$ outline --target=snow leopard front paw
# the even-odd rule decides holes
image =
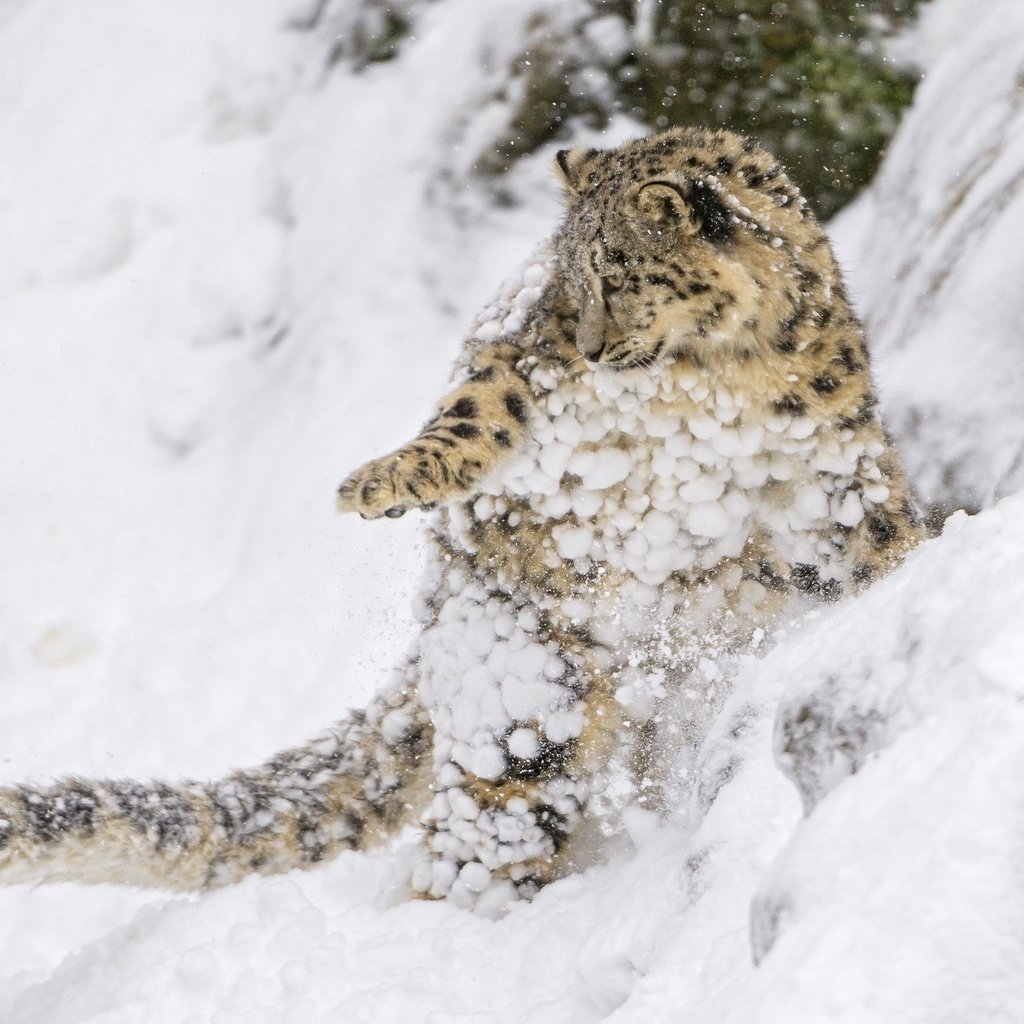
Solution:
[[[399,452],[366,464],[347,478],[338,489],[338,507],[341,512],[357,512],[365,519],[375,519],[380,517],[399,518],[409,509],[433,507],[442,497],[434,480],[435,472],[428,461],[419,456]]]

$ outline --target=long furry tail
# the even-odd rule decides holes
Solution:
[[[356,712],[310,744],[281,753],[257,769],[237,772],[213,783],[188,782],[176,785],[134,781],[92,781],[69,779],[47,787],[0,788],[0,883],[51,881],[124,884],[192,891],[228,884],[254,873],[273,874],[322,862],[345,850],[364,849],[392,834],[421,809],[431,758],[432,729],[411,687],[397,687],[377,697],[364,712]]]

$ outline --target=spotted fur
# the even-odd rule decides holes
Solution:
[[[363,848],[411,820],[423,825],[424,856],[411,881],[416,892],[468,905],[530,894],[575,863],[573,839],[584,816],[601,813],[609,764],[633,771],[636,799],[655,805],[672,755],[656,727],[662,708],[693,688],[694,672],[708,657],[739,649],[798,599],[838,600],[893,568],[922,534],[898,457],[878,417],[862,330],[851,310],[827,239],[776,158],[752,141],[727,132],[681,128],[606,151],[566,150],[556,159],[567,202],[563,225],[518,295],[537,292],[527,316],[503,309],[469,338],[451,390],[416,439],[352,473],[338,491],[339,509],[375,519],[428,509],[432,543],[418,649],[377,700],[319,740],[211,785],[68,781],[48,788],[0,789],[0,880],[58,878],[200,888],[323,861],[340,850]]]

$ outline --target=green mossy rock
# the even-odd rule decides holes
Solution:
[[[510,71],[513,112],[506,133],[477,161],[480,172],[493,176],[553,138],[568,137],[567,124],[578,120],[598,129],[615,113],[626,113],[657,130],[677,123],[722,126],[753,135],[782,157],[821,218],[828,218],[850,200],[870,179],[913,91],[916,76],[886,58],[885,37],[912,14],[918,0],[667,0],[639,5],[596,1],[575,5],[576,17],[567,19],[565,6],[531,27],[531,42]],[[610,26],[616,18],[621,23],[618,38]]]

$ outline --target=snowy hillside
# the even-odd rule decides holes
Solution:
[[[482,145],[502,130],[511,96],[502,76],[544,0],[488,5],[472,0],[404,4],[410,23],[392,60],[365,62],[365,48],[383,45],[372,2],[326,19],[300,0],[184,1],[170,17],[130,0],[85,5],[43,0],[0,0],[0,688],[0,767],[4,781],[69,774],[209,777],[305,739],[371,693],[408,642],[419,561],[416,517],[364,524],[333,515],[333,489],[348,470],[410,436],[432,407],[466,325],[559,214],[548,149],[518,163],[505,185],[514,202],[498,203],[467,173]],[[902,45],[927,71],[875,186],[835,224],[837,243],[873,341],[884,409],[928,505],[973,507],[865,596],[794,621],[772,649],[737,666],[732,694],[702,749],[694,799],[663,825],[637,812],[614,859],[552,886],[499,921],[404,899],[406,850],[343,856],[320,872],[250,882],[197,900],[106,888],[0,889],[0,1020],[14,1024],[431,1022],[868,1022],[965,1024],[1024,1021],[1020,759],[1024,584],[1024,359],[1019,341],[1024,213],[1024,14],[1017,0],[934,0]],[[624,121],[593,142],[613,144],[637,129]]]
[[[850,265],[874,352],[892,429],[903,442],[910,471],[923,503],[951,509],[984,507],[1024,486],[1024,357],[1019,326],[1024,319],[1024,294],[1019,287],[1024,265],[1018,242],[1024,209],[1024,8],[1016,3],[973,4],[965,0],[939,0],[907,43],[927,69],[914,109],[906,119],[872,190],[840,220],[840,253]]]

